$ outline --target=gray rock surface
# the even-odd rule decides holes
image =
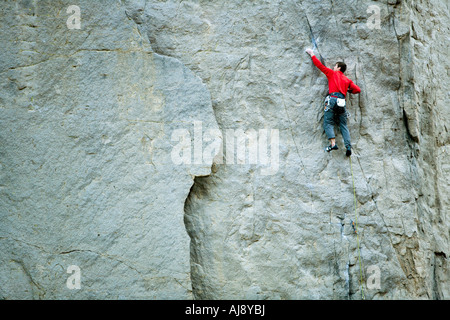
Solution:
[[[67,25],[69,1],[34,1],[1,2],[2,52],[0,56],[0,296],[4,299],[193,299],[450,299],[449,238],[450,151],[448,73],[449,16],[446,2],[434,0],[413,1],[183,1],[107,0],[103,1],[79,1],[82,28],[69,30]],[[348,98],[349,126],[354,149],[351,162],[342,150],[325,154],[326,139],[322,127],[322,105],[328,82],[303,51],[316,42],[316,54],[329,67],[341,59],[349,65],[346,73],[363,91]],[[256,133],[259,148],[267,142],[269,162],[251,162],[253,154],[229,156],[244,143],[230,139],[238,131]],[[81,289],[69,289],[66,284],[71,264],[81,269]],[[178,165],[179,151],[192,163]],[[217,128],[222,131],[223,149],[213,148],[221,140]],[[186,132],[186,140],[177,139]],[[351,223],[357,222],[357,234]],[[336,141],[343,146],[339,133]]]
[[[171,153],[175,143],[171,138],[173,131],[181,127],[191,130],[193,120],[202,121],[213,129],[218,127],[213,114],[209,92],[201,80],[179,61],[153,53],[147,39],[140,35],[136,24],[126,16],[125,8],[118,2],[85,2],[80,3],[83,24],[80,30],[68,30],[65,23],[67,2],[30,3],[2,3],[3,16],[2,29],[11,28],[10,39],[2,39],[2,46],[13,48],[4,58],[0,75],[2,84],[1,117],[1,165],[0,294],[4,299],[21,298],[58,299],[62,298],[129,299],[142,298],[191,299],[189,240],[184,224],[184,202],[196,175],[210,174],[212,162],[188,167],[173,164]],[[81,273],[81,290],[69,290],[66,285],[70,265],[79,266]],[[106,4],[117,6],[105,12]]]

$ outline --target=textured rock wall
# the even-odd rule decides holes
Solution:
[[[66,24],[68,2],[42,1],[2,2],[2,27],[3,32],[2,47],[10,49],[1,55],[1,166],[0,293],[3,298],[37,298],[41,299],[80,298],[112,299],[125,298],[191,299],[189,241],[184,224],[184,203],[195,176],[210,173],[211,164],[182,167],[174,164],[171,155],[174,143],[171,139],[172,131],[198,119],[213,128],[218,128],[213,114],[209,92],[200,79],[176,59],[158,55],[152,51],[147,38],[141,36],[135,23],[127,17],[124,5],[116,1],[80,1],[82,24],[80,30],[68,30]],[[67,269],[72,265],[79,266],[81,273],[81,290],[69,290],[65,283],[69,276]]]
[[[67,30],[68,1],[22,1],[1,3],[2,47],[7,48],[0,56],[1,167],[0,290],[2,298],[128,298],[191,299],[389,299],[398,298],[449,299],[449,175],[448,90],[448,5],[442,1],[143,1],[111,1],[78,1],[83,22],[79,30]],[[327,80],[312,64],[304,49],[312,46],[316,42],[316,53],[328,67],[342,59],[349,65],[346,74],[362,88],[361,95],[349,96],[349,125],[354,151],[351,162],[341,150],[328,154],[322,151],[327,142],[322,129],[322,102],[327,91]],[[268,138],[269,163],[251,163],[249,155],[231,162],[229,146],[234,146],[228,132],[255,130],[261,142],[262,131],[277,132],[279,140]],[[224,144],[213,164],[208,156],[196,162],[199,125],[205,134],[201,149],[221,128]],[[176,165],[173,150],[179,145],[172,133],[189,131],[193,164]],[[65,285],[70,264],[81,268],[81,289],[71,290]],[[357,222],[358,234],[353,231],[352,222]],[[339,133],[336,141],[343,146]]]

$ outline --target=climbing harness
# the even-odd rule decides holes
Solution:
[[[324,106],[324,110],[325,112],[329,110],[330,109],[329,106],[330,97],[328,94],[326,98],[325,97]]]
[[[355,215],[355,219],[354,223],[352,220],[352,227],[353,227],[356,234],[357,243],[358,257],[360,269],[360,281],[361,295],[363,300],[365,300],[364,292],[363,287],[363,273],[362,275],[363,270],[360,251],[359,238],[358,227],[357,220],[358,218],[357,209],[356,192],[354,180],[351,157],[349,157],[351,171],[352,177],[353,189],[354,201]]]

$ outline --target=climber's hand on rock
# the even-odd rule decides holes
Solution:
[[[313,50],[309,48],[308,48],[305,50],[306,52],[307,53],[312,57],[314,54]]]

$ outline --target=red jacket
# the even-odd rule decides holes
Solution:
[[[316,56],[312,56],[312,60],[315,66],[327,76],[329,88],[329,93],[338,92],[342,93],[345,97],[348,91],[354,94],[360,93],[362,90],[349,79],[340,71],[335,71],[331,69],[324,66]]]

